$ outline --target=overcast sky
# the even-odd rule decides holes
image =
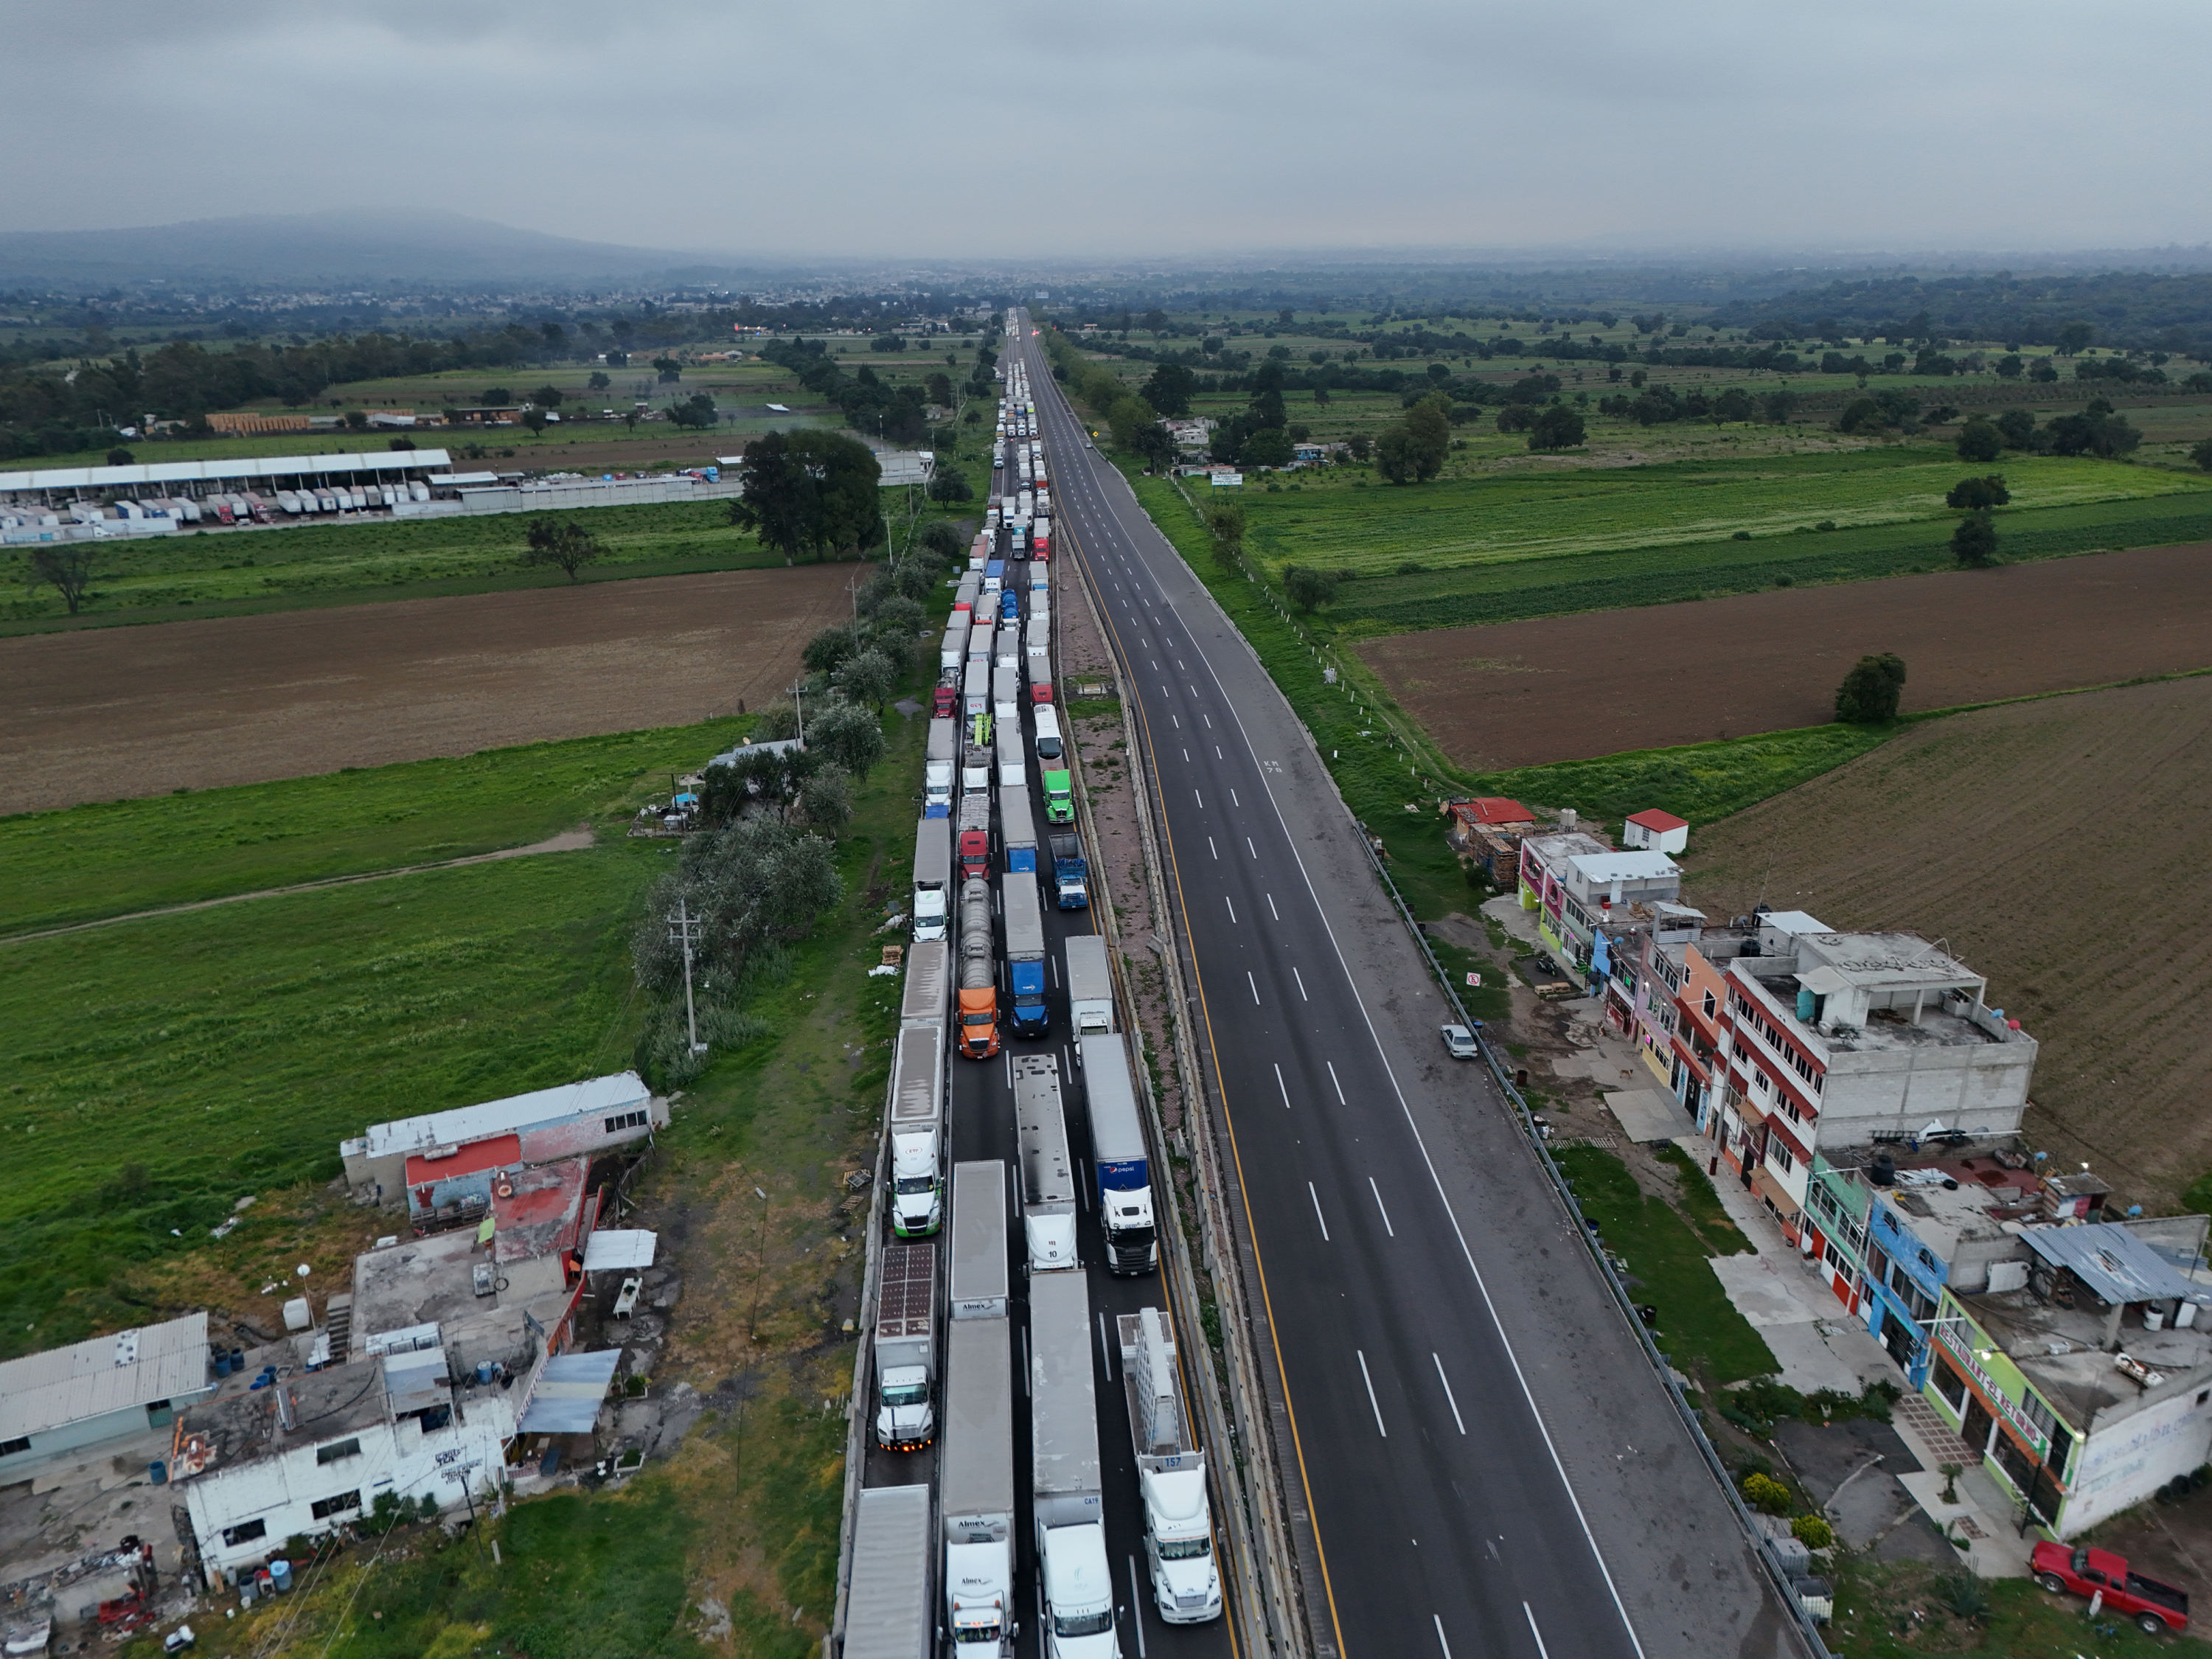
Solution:
[[[2106,5],[1993,0],[1659,0],[1499,4],[1485,0],[1148,0],[1000,4],[969,0],[609,4],[604,0],[381,0],[374,7],[228,0],[18,0],[5,9],[9,91],[0,104],[0,229],[79,229],[262,212],[425,204],[589,240],[761,256],[1085,257],[1407,246],[2021,249],[2192,244],[2212,239],[2204,66],[2212,60],[2212,7],[2194,0]]]

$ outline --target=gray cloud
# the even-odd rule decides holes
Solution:
[[[1865,0],[1842,9],[1767,0],[1576,0],[1565,5],[1132,0],[1079,7],[951,0],[935,5],[664,3],[629,8],[564,0],[389,0],[372,9],[229,1],[52,0],[10,9],[0,229],[84,228],[259,212],[422,205],[582,238],[755,255],[1079,256],[1266,249],[1555,245],[2024,248],[2203,242],[2212,232],[2200,178],[2212,116],[2195,82],[2212,52],[2212,10],[2173,0],[2084,9],[2042,0]]]

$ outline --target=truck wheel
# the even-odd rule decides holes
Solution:
[[[2036,1576],[2036,1581],[2041,1588],[2053,1594],[2063,1594],[2066,1587],[2063,1581],[2057,1574],[2046,1572]]]
[[[2155,1636],[2166,1633],[2167,1628],[2164,1620],[2154,1613],[2147,1612],[2137,1616],[2136,1622],[2139,1628],[2148,1634]]]

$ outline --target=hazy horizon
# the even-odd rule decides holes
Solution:
[[[1148,0],[1072,13],[959,0],[921,15],[873,0],[800,10],[687,4],[614,15],[568,0],[483,0],[464,9],[397,0],[368,15],[235,0],[180,9],[138,0],[27,9],[11,21],[11,91],[0,130],[16,157],[0,231],[90,231],[254,214],[442,210],[564,237],[742,263],[902,259],[1022,262],[1394,258],[1971,257],[1970,251],[2190,250],[2212,240],[2212,205],[2147,155],[2139,111],[2159,110],[2158,156],[2202,155],[2212,121],[2191,82],[2212,42],[2212,14],[2168,1],[2113,15],[1972,1],[1943,10],[1867,0],[1843,27],[1814,28],[1741,0],[1686,0],[1666,10],[1593,0],[1571,18],[1492,6],[1389,0],[1357,14],[1290,3],[1216,5],[1200,16]]]

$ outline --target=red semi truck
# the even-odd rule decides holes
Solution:
[[[2030,1565],[2035,1581],[2048,1592],[2102,1597],[2102,1609],[2127,1616],[2148,1634],[2184,1631],[2188,1625],[2188,1598],[2185,1592],[2131,1571],[2126,1559],[2096,1548],[2071,1548],[2061,1543],[2045,1541],[2035,1546]]]

